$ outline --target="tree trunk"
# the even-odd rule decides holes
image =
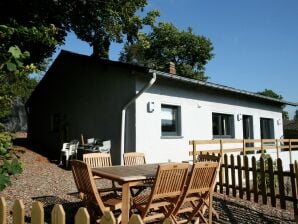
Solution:
[[[109,53],[110,41],[108,37],[104,37],[102,41],[99,41],[93,42],[92,47],[93,45],[93,51],[92,56],[96,56],[101,58],[105,58],[108,59],[109,57]]]

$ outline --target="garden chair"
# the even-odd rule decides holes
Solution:
[[[102,142],[102,146],[98,146],[97,149],[97,150],[102,153],[106,152],[104,153],[109,153],[111,149],[111,140],[107,140]]]
[[[218,162],[219,164],[219,166],[217,172],[219,172],[222,159],[222,149],[217,155],[213,153],[211,154],[207,152],[208,153],[202,153],[201,151],[199,155],[198,153],[197,161],[200,162],[204,162],[202,161],[208,162],[206,161],[214,162]],[[217,217],[215,218],[219,219],[219,216],[217,212],[212,208],[212,213]],[[204,210],[206,210],[207,206],[206,207],[205,205]],[[216,186],[215,184],[214,188]],[[217,177],[217,174],[216,175]]]
[[[112,166],[111,155],[110,153],[86,153],[88,154],[83,154],[83,161],[88,164],[91,168],[105,167]],[[114,181],[112,181],[112,188],[107,188],[101,189],[102,193],[104,191],[112,191],[112,190],[116,193],[117,191],[121,191],[121,188],[116,188],[115,185]],[[93,176],[95,180],[96,179],[104,179],[102,178],[97,176]]]
[[[128,153],[124,153],[123,156],[124,165],[127,166],[138,165],[142,165],[146,164],[145,156],[144,153],[136,152],[130,152]]]
[[[142,165],[146,164],[145,154],[140,152],[127,152],[129,153],[124,153],[123,156],[124,165],[127,166]],[[131,195],[134,197],[138,195],[144,190],[149,187],[151,188],[153,184],[153,180],[147,180],[140,184],[139,184],[136,186],[131,187]],[[137,191],[134,191],[135,190]]]
[[[139,210],[142,221],[145,223],[152,221],[158,221],[161,223],[165,218],[169,218],[175,207],[183,191],[186,181],[188,175],[188,171],[189,165],[184,163],[170,163],[168,164],[163,164],[159,165],[154,183],[152,188],[150,194],[139,195],[133,199],[133,203],[132,208]]]
[[[106,212],[112,210],[116,210],[121,209],[121,196],[114,194],[106,194],[103,196],[100,195],[100,191],[96,188],[95,182],[93,178],[90,166],[86,163],[82,161],[76,160],[71,160],[71,167],[74,178],[80,197],[87,209],[91,219],[91,223],[95,223],[100,215],[101,216]]]
[[[65,155],[65,167],[68,168],[68,165],[70,158],[77,158],[77,153],[79,142],[80,141],[74,140],[73,140],[69,143],[63,143],[62,150],[61,148],[60,160],[59,165],[63,165],[62,160],[63,155]]]
[[[190,223],[195,218],[199,218],[200,223],[212,223],[212,200],[215,181],[219,164],[218,162],[199,162],[194,164],[192,168],[191,173],[187,181],[185,189],[171,217],[175,223]],[[208,220],[204,216],[205,210],[206,205],[209,208],[208,213]]]

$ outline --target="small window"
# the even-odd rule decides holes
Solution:
[[[213,134],[213,138],[234,138],[234,115],[216,113],[212,113]]]
[[[161,128],[162,136],[179,136],[181,135],[180,120],[180,107],[176,106],[168,105],[161,105]]]
[[[274,139],[274,124],[273,119],[265,118],[260,118],[261,137],[261,139]]]

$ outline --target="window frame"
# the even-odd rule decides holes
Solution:
[[[161,132],[161,136],[162,138],[181,137],[181,106],[177,105],[169,104],[162,103],[161,106],[160,128]],[[162,115],[163,111],[163,108],[172,109],[173,109],[175,115],[173,116],[177,119],[174,119],[175,123],[175,131],[163,131],[163,119]]]
[[[275,137],[275,135],[274,120],[275,119],[271,118],[260,117],[260,138],[263,139],[274,139]],[[267,136],[263,137],[264,136],[263,131],[264,131],[263,127],[264,121],[270,122],[267,124],[269,128],[269,133],[270,137]],[[268,130],[267,128],[266,132]]]
[[[235,138],[235,121],[234,116],[233,114],[221,113],[216,112],[212,112],[212,134],[214,139],[225,138]],[[222,125],[223,121],[222,118],[224,117],[228,117],[228,120],[229,124],[230,125],[226,126],[230,128],[230,134],[224,134],[223,132]],[[214,134],[214,119],[216,115],[218,119],[217,127],[218,125],[218,134]],[[229,131],[224,131],[227,132]]]

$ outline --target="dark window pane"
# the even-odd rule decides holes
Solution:
[[[178,111],[179,111],[177,106],[163,105],[162,104],[161,111],[161,126],[162,136],[176,136],[180,134],[178,128],[179,121],[178,120],[179,116],[178,115]]]

